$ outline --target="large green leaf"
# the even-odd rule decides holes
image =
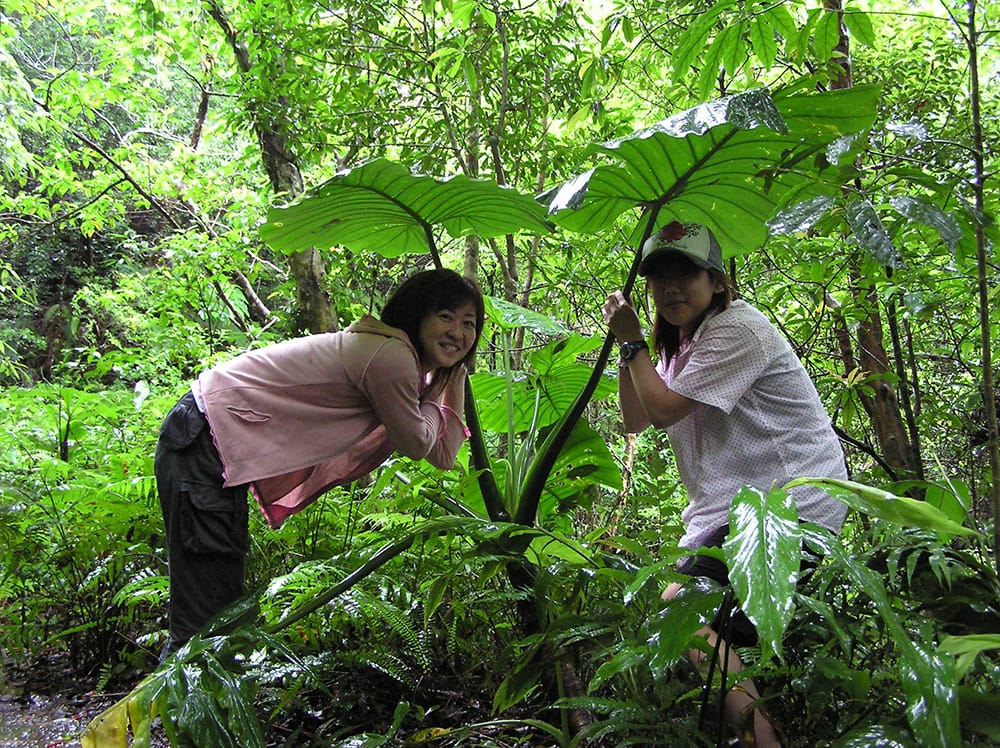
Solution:
[[[925,224],[936,230],[948,247],[955,252],[962,237],[962,230],[954,216],[946,212],[929,200],[921,197],[903,196],[890,198],[890,205],[908,220]]]
[[[801,541],[798,529],[796,506],[789,493],[779,488],[767,492],[745,485],[733,499],[730,511],[730,534],[723,546],[733,588],[741,601],[743,610],[755,625],[766,657],[773,653],[780,655],[782,636],[794,611],[793,603],[796,577],[799,566]]]
[[[855,241],[870,253],[881,264],[894,268],[902,267],[902,260],[898,250],[883,225],[874,206],[869,200],[858,197],[848,201],[845,211],[845,217],[852,230]]]
[[[843,572],[846,579],[871,599],[899,653],[900,680],[907,704],[906,716],[913,733],[921,746],[959,746],[959,717],[955,663],[947,661],[922,640],[914,640],[902,622],[880,576],[856,559],[838,542],[826,544],[825,551]]]
[[[530,356],[531,372],[506,372],[498,371],[474,374],[470,378],[477,397],[480,423],[484,430],[505,434],[511,425],[516,432],[526,431],[533,422],[536,394],[540,394],[536,427],[546,427],[555,422],[570,406],[591,375],[592,366],[576,361],[578,354],[592,350],[600,342],[572,335],[550,343]],[[615,383],[609,379],[602,379],[595,394],[599,398],[607,397],[615,391]],[[508,423],[506,392],[508,385],[513,391],[513,424]]]
[[[620,468],[611,453],[604,438],[582,420],[577,425],[558,457],[546,486],[542,502],[543,508],[549,498],[555,502],[553,509],[589,486],[600,485],[619,492],[622,487],[622,477]]]
[[[476,180],[460,175],[442,179],[412,174],[403,164],[380,158],[358,167],[344,170],[311,191],[301,200],[288,206],[270,208],[266,222],[260,228],[261,237],[278,252],[293,253],[313,247],[323,249],[339,245],[354,251],[370,250],[387,257],[428,252],[434,248],[433,230],[440,227],[454,237],[473,235],[487,238],[525,231],[544,234],[550,230],[544,208],[531,198],[488,181]]]
[[[852,508],[865,513],[906,527],[914,527],[933,531],[949,537],[961,535],[978,535],[977,531],[965,527],[949,518],[944,512],[927,502],[903,496],[898,496],[882,489],[843,479],[803,477],[791,481],[783,487],[787,490],[799,485],[814,485],[822,487],[829,493]]]
[[[574,231],[597,232],[610,226],[624,211],[638,207],[658,209],[669,205],[659,224],[672,218],[703,223],[714,229],[727,257],[759,246],[767,236],[766,221],[779,207],[836,190],[852,172],[839,166],[850,162],[854,154],[852,134],[867,130],[874,121],[880,89],[876,86],[821,93],[788,90],[772,94],[760,88],[686,110],[626,138],[594,147],[597,152],[617,160],[619,164],[599,166],[540,196],[557,224]],[[632,239],[637,239],[643,227],[639,225]]]
[[[485,296],[484,300],[487,317],[490,323],[504,330],[519,328],[546,335],[565,335],[569,333],[569,327],[549,316],[521,306],[498,297]]]

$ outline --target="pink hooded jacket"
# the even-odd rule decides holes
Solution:
[[[414,459],[426,459],[441,470],[451,468],[467,432],[458,414],[437,404],[419,400],[425,387],[416,351],[404,332],[367,315],[341,332],[306,336],[245,353],[200,374],[197,387],[224,470],[225,486],[248,484],[272,529],[334,486],[346,484],[371,471],[396,451]]]

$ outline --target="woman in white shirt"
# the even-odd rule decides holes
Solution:
[[[656,311],[652,340],[657,362],[642,352],[649,349],[637,314],[619,290],[610,295],[603,308],[605,319],[621,347],[619,382],[620,405],[626,430],[635,433],[652,426],[665,429],[690,501],[682,513],[685,531],[679,545],[693,550],[706,546],[721,546],[728,533],[728,516],[731,499],[745,484],[765,490],[800,476],[847,477],[842,448],[811,380],[786,339],[756,308],[733,297],[717,240],[707,227],[674,221],[644,243],[639,273],[644,276]],[[846,516],[846,506],[818,488],[801,488],[794,493],[800,520],[814,522],[838,533]],[[759,694],[748,679],[726,694],[726,714],[734,729]],[[726,586],[729,581],[725,564],[705,556],[690,556],[678,568],[689,576],[706,576]],[[733,614],[730,637],[736,646],[756,641],[754,626],[738,609]],[[757,746],[780,746],[770,722],[758,710],[753,718]],[[716,644],[719,617],[702,632],[711,645]],[[665,600],[674,598],[682,586],[674,582],[664,593]],[[729,654],[729,673],[743,668],[734,654]],[[697,660],[704,656],[696,649],[690,655]]]

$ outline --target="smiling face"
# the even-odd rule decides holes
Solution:
[[[652,268],[647,277],[648,287],[658,314],[670,324],[679,328],[689,335],[697,328],[711,305],[716,294],[725,290],[725,284],[709,271],[698,266],[680,253],[671,253]]]
[[[420,323],[419,338],[422,350],[422,367],[428,372],[441,368],[450,368],[462,360],[468,353],[476,339],[477,327],[477,307],[471,300],[453,310],[444,308],[426,315]]]

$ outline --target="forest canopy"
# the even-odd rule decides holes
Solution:
[[[100,747],[115,729],[146,739],[156,717],[171,742],[207,744],[391,745],[393,740],[512,746],[542,735],[554,745],[719,744],[706,719],[709,695],[683,666],[689,637],[725,594],[711,588],[664,607],[660,592],[675,579],[685,494],[665,432],[624,433],[618,408],[612,346],[600,307],[611,291],[625,289],[653,322],[635,261],[644,240],[674,218],[712,227],[737,290],[779,328],[809,372],[845,449],[850,480],[817,482],[851,509],[840,537],[804,525],[798,540],[825,556],[808,585],[787,589],[800,561],[775,552],[791,486],[758,486],[736,497],[747,524],[733,530],[733,589],[762,634],[747,658],[790,745],[986,745],[1000,739],[996,693],[1000,644],[996,387],[998,236],[996,222],[1000,84],[996,6],[943,0],[716,2],[403,0],[376,3],[6,0],[0,8],[0,622],[1,678],[48,655],[62,656],[93,690],[129,692],[87,738]],[[201,370],[248,350],[301,335],[340,330],[379,308],[402,278],[435,265],[463,272],[485,291],[488,317],[465,412],[472,435],[452,472],[396,456],[365,479],[334,490],[276,532],[253,516],[248,598],[173,663],[156,668],[165,635],[166,560],[152,465],[160,421]]]

